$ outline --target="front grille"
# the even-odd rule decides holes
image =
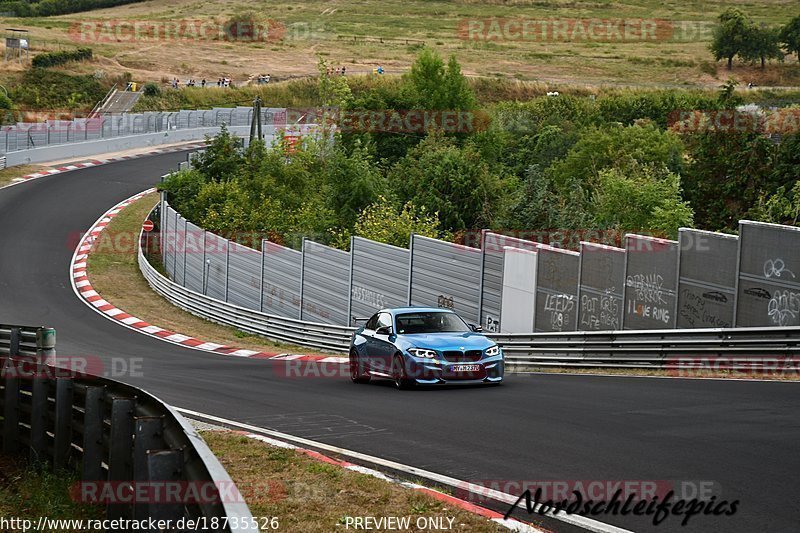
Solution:
[[[483,354],[482,350],[469,350],[465,351],[444,351],[443,354],[444,359],[448,362],[474,362],[478,361],[482,358]]]

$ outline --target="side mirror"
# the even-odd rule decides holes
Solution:
[[[469,324],[470,329],[474,332],[482,332],[483,330],[484,329],[480,326],[475,324]]]
[[[392,334],[392,327],[390,326],[383,326],[376,329],[376,334],[380,335],[384,335],[391,336]]]

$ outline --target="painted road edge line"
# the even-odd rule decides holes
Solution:
[[[188,417],[213,422],[250,433],[271,438],[296,447],[304,447],[321,450],[397,471],[412,476],[429,480],[436,483],[488,497],[498,502],[513,505],[517,502],[519,496],[516,496],[440,474],[411,466],[328,444],[296,436],[183,408],[172,406],[176,411]],[[544,514],[548,517],[596,533],[632,533],[634,532],[579,515],[556,515],[551,511]],[[540,507],[535,505],[534,512]],[[382,477],[386,475],[379,472]]]
[[[122,156],[99,159],[91,159],[83,160],[73,163],[43,170],[42,171],[14,178],[6,185],[0,186],[0,190],[36,179],[57,174],[113,163],[144,157],[176,152],[201,149],[207,146],[205,142],[201,142],[178,146],[147,151],[139,153]]]

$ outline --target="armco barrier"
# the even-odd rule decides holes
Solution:
[[[660,369],[679,369],[687,371],[706,368],[722,371],[765,371],[769,365],[778,366],[779,371],[794,373],[800,369],[800,327],[784,328],[748,328],[628,331],[603,332],[599,331],[531,334],[491,334],[491,338],[503,347],[507,367],[517,371],[541,367]]]
[[[106,512],[108,518],[181,520],[206,518],[209,525],[219,522],[214,531],[237,532],[252,528],[253,518],[225,470],[193,427],[179,414],[157,398],[142,390],[110,379],[72,372],[52,364],[55,356],[55,329],[0,325],[0,363],[3,369],[0,384],[0,402],[2,450],[8,454],[27,449],[33,462],[51,465],[56,470],[69,467],[79,468],[83,483],[109,483],[115,494],[130,494],[134,483],[160,486],[164,483],[186,484],[202,490],[203,499],[180,503],[161,501],[130,503],[109,503]]]
[[[214,322],[235,327],[241,330],[291,344],[338,352],[347,352],[354,328],[350,327],[310,322],[263,313],[222,301],[188,289],[166,278],[149,263],[140,246],[138,253],[138,259],[140,270],[152,288],[159,294],[175,305],[196,315]]]

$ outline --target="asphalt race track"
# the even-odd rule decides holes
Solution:
[[[712,480],[722,491],[721,499],[741,501],[734,517],[694,516],[685,528],[675,516],[652,528],[650,518],[599,516],[593,518],[637,531],[797,531],[800,520],[797,477],[800,472],[800,384],[552,375],[511,376],[502,387],[398,391],[387,384],[353,385],[346,377],[313,379],[285,378],[276,363],[208,354],[162,342],[127,329],[104,318],[77,299],[69,283],[69,265],[78,232],[84,231],[110,206],[159,182],[159,176],[185,158],[180,152],[106,165],[47,177],[0,190],[0,323],[54,326],[58,331],[58,354],[143,359],[142,376],[119,378],[148,390],[175,405],[340,446],[466,480]]]

